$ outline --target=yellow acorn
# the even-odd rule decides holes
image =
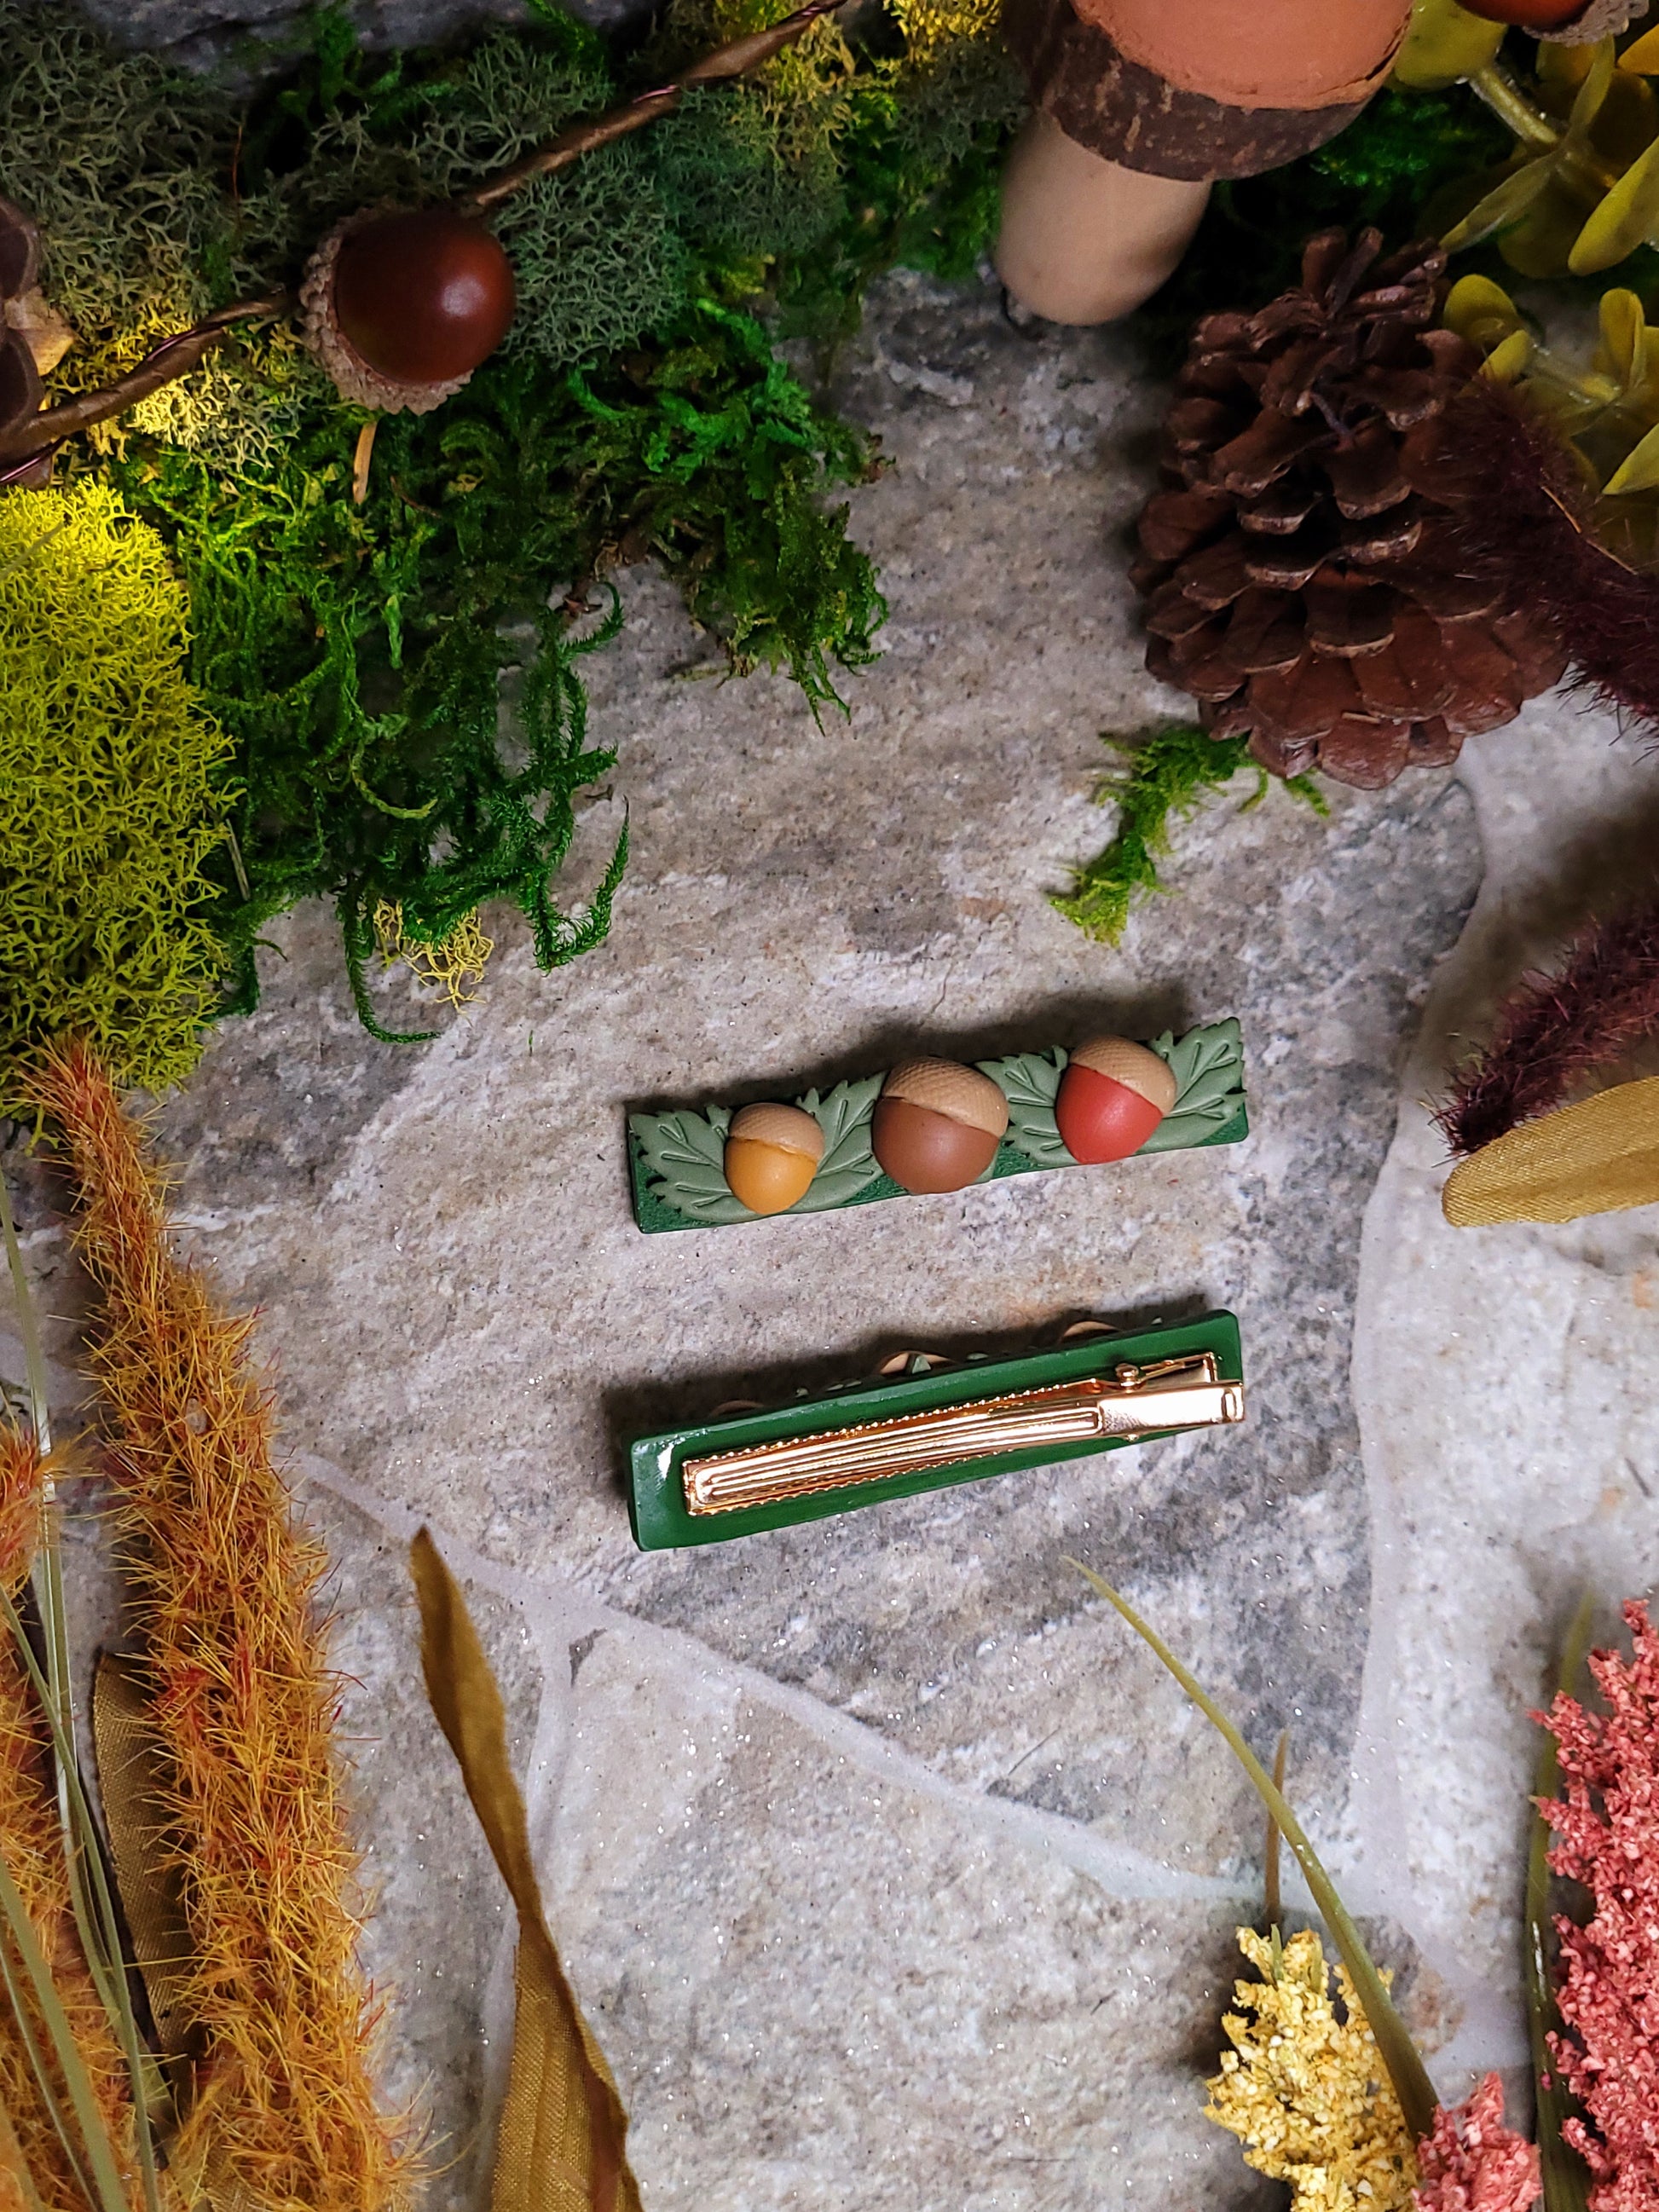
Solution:
[[[781,1212],[796,1204],[808,1191],[823,1154],[825,1135],[814,1116],[795,1106],[767,1103],[740,1109],[730,1124],[724,1152],[724,1168],[728,1186],[739,1202],[758,1216]]]

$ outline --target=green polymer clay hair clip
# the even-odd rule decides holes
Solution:
[[[642,1550],[691,1547],[780,1528],[1006,1472],[1082,1457],[1182,1431],[1237,1424],[1245,1418],[1239,1324],[1231,1314],[1216,1311],[1189,1322],[1121,1334],[1080,1323],[1056,1346],[1011,1358],[945,1364],[927,1354],[898,1354],[877,1377],[769,1410],[746,1408],[635,1441],[630,1451],[629,1512],[635,1542]]]
[[[1240,1024],[1232,1018],[1141,1044],[1115,1036],[969,1065],[915,1057],[890,1070],[784,1102],[633,1113],[628,1121],[635,1222],[645,1233],[733,1224],[778,1213],[817,1213],[905,1195],[948,1192],[1016,1175],[1121,1160],[1135,1155],[1240,1142],[1249,1133]]]

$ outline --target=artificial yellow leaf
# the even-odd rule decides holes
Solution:
[[[1622,398],[1632,395],[1643,384],[1647,373],[1647,329],[1643,303],[1637,295],[1625,288],[1612,288],[1602,295],[1599,312],[1601,348],[1596,364],[1617,382]]]
[[[1499,343],[1523,328],[1518,309],[1506,290],[1491,279],[1480,274],[1459,278],[1448,295],[1443,313],[1444,325],[1475,346],[1484,349]]]
[[[1494,347],[1483,363],[1482,374],[1492,382],[1502,385],[1516,384],[1524,375],[1537,350],[1536,343],[1529,332],[1518,329]]]
[[[1446,1219],[1455,1227],[1492,1225],[1510,1221],[1565,1222],[1591,1213],[1628,1208],[1659,1200],[1659,1077],[1612,1088],[1578,1103],[1520,1125],[1462,1161],[1444,1185],[1442,1207]]]
[[[1656,426],[1641,439],[1603,487],[1604,495],[1615,496],[1638,493],[1659,487],[1659,426]]]
[[[1607,192],[1582,229],[1570,255],[1569,266],[1573,274],[1588,274],[1615,265],[1659,231],[1659,139],[1656,139]]]
[[[514,2043],[496,2144],[491,2212],[641,2212],[638,2189],[625,2152],[627,2121],[612,2075],[568,1985],[544,1914],[534,1869],[524,1802],[509,1761],[501,1696],[460,1592],[424,1528],[410,1549],[422,1624],[422,1663],[430,1705],[461,1768],[462,1779],[519,1916]]]
[[[1395,64],[1394,81],[1412,90],[1442,90],[1472,76],[1492,63],[1501,46],[1505,27],[1472,15],[1453,0],[1414,0],[1411,20]]]
[[[1441,240],[1441,244],[1448,252],[1455,252],[1480,241],[1516,222],[1533,206],[1554,179],[1559,162],[1558,151],[1552,150],[1510,173]]]
[[[1563,185],[1559,170],[1547,188],[1518,221],[1504,230],[1496,243],[1503,260],[1518,274],[1529,278],[1555,279],[1566,274],[1569,256],[1584,221],[1583,206]]]
[[[1562,87],[1571,88],[1581,85],[1589,73],[1595,58],[1594,46],[1573,42],[1551,41],[1540,45],[1534,65],[1540,84],[1549,90]]]
[[[1594,49],[1590,64],[1573,102],[1568,122],[1569,136],[1582,139],[1588,135],[1613,84],[1616,65],[1616,52],[1612,37],[1599,41]]]

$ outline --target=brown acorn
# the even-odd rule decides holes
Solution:
[[[824,1131],[817,1119],[799,1107],[775,1103],[758,1103],[741,1109],[732,1119],[724,1149],[724,1170],[732,1194],[752,1212],[764,1216],[786,1211],[803,1197],[811,1184],[824,1148]]]
[[[994,1161],[1008,1121],[1008,1101],[999,1085],[981,1073],[959,1064],[929,1058],[904,1062],[890,1073],[873,1110],[871,1147],[879,1167],[905,1190],[915,1194],[951,1192],[976,1182]]]
[[[484,225],[441,206],[417,210],[373,210],[349,216],[327,234],[311,259],[301,291],[306,341],[346,399],[386,412],[427,413],[459,392],[501,341],[512,320],[516,298],[512,266],[498,240]]]

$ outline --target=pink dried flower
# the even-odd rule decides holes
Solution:
[[[1414,2212],[1529,2212],[1542,2191],[1539,2154],[1534,2146],[1504,2124],[1504,2093],[1498,2075],[1489,2072],[1464,2106],[1437,2110],[1431,2134],[1418,2145],[1420,2180],[1413,2197]]]
[[[1549,1860],[1554,1871],[1589,1888],[1595,1909],[1585,1927],[1560,1918],[1558,2003],[1565,2032],[1550,2037],[1562,2078],[1588,2117],[1568,2121],[1563,2133],[1591,2169],[1591,2212],[1659,2212],[1659,1635],[1642,1603],[1629,1603],[1623,1609],[1635,1646],[1629,1663],[1612,1650],[1591,1654],[1589,1666],[1609,1711],[1591,1713],[1569,1695],[1558,1696],[1545,1722],[1558,1741],[1564,1796],[1540,1807],[1558,1838]]]

